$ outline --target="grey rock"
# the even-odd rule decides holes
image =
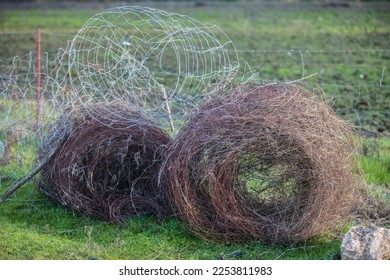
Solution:
[[[385,228],[372,226],[368,227],[355,226],[350,229],[345,236],[342,242],[341,247],[341,260],[385,260],[390,259],[390,230]]]

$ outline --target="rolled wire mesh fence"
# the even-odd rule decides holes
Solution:
[[[40,158],[44,158],[62,142],[63,142],[55,156],[42,168],[41,175],[38,185],[40,191],[64,205],[85,214],[97,216],[115,222],[121,222],[128,216],[147,214],[154,214],[161,219],[169,215],[170,206],[167,200],[167,193],[164,184],[157,184],[157,178],[163,153],[170,140],[169,136],[152,121],[125,105],[116,103],[104,104],[95,103],[91,108],[70,108],[65,112],[58,122],[54,123],[51,130],[44,140],[38,153]]]
[[[230,95],[205,105],[193,116],[176,137],[166,153],[162,171],[162,182],[169,187],[170,195],[178,209],[178,213],[193,232],[207,239],[222,241],[242,242],[249,239],[288,243],[301,241],[328,231],[349,215],[356,202],[357,186],[353,172],[355,147],[352,127],[346,122],[338,118],[330,108],[319,97],[299,86],[287,84],[268,85],[239,87]]]

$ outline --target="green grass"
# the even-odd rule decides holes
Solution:
[[[1,29],[8,32],[29,32],[34,31],[38,28],[41,28],[49,32],[57,32],[76,33],[78,30],[86,21],[88,19],[99,11],[98,9],[88,10],[81,9],[75,10],[66,10],[58,9],[54,10],[48,9],[17,9],[13,10],[2,10],[1,14],[4,18],[1,23]]]
[[[338,258],[340,241],[323,239],[293,246],[289,245],[266,245],[259,242],[251,242],[243,244],[217,244],[202,240],[188,233],[183,224],[172,218],[157,224],[154,217],[130,218],[124,226],[110,224],[106,222],[88,217],[82,216],[51,201],[35,191],[31,183],[19,191],[1,206],[0,225],[0,259],[154,259],[220,259],[237,250],[242,251],[242,256],[231,258],[238,259],[329,259]]]
[[[383,185],[389,187],[390,185],[390,173],[389,169],[390,165],[390,157],[378,159],[376,158],[362,157],[361,161],[363,170],[365,171],[365,176],[367,181],[378,185]]]
[[[364,169],[365,180],[370,183],[386,187],[390,189],[390,138],[380,138],[378,139],[363,139],[362,143],[364,155],[360,156],[360,161],[363,171]]]
[[[205,241],[191,234],[180,221],[172,218],[159,222],[152,216],[137,217],[128,219],[124,225],[116,225],[91,217],[81,215],[54,202],[37,191],[32,180],[15,193],[4,203],[0,205],[0,259],[221,259],[240,249],[243,255],[227,257],[233,259],[338,259],[340,255],[341,234],[347,230],[351,224],[321,237],[295,245],[265,244],[261,242],[249,242],[242,244],[221,244]],[[367,181],[389,187],[389,174],[377,168],[377,161],[384,166],[384,162],[380,159],[367,156],[362,156],[361,160]],[[6,190],[0,186],[1,193]]]
[[[199,239],[187,231],[182,223],[172,218],[157,224],[154,217],[131,218],[122,227],[89,217],[82,216],[55,203],[36,191],[34,182],[30,182],[0,205],[0,259],[219,259],[237,250],[244,254],[237,259],[338,259],[340,252],[340,232],[345,232],[348,227],[304,244],[288,245],[272,245],[255,242],[240,244],[217,244]],[[390,13],[380,9],[308,9],[252,8],[248,6],[237,7],[227,4],[217,9],[199,8],[182,8],[175,10],[201,21],[217,24],[231,39],[238,50],[389,50],[390,36]],[[388,135],[390,128],[388,113],[390,96],[388,67],[390,52],[302,52],[270,52],[238,52],[242,66],[239,75],[243,75],[245,64],[249,65],[256,72],[258,80],[295,80],[314,73],[319,73],[306,82],[322,84],[326,97],[334,99],[334,107],[342,117],[362,127]],[[65,10],[37,9],[19,10],[2,10],[0,12],[0,32],[7,32],[0,35],[0,70],[5,69],[13,55],[25,57],[28,52],[35,49],[35,28],[42,28],[42,51],[52,52],[60,47],[64,47],[86,20],[99,11],[85,9]],[[365,142],[368,153],[360,158],[367,182],[389,188],[390,177],[389,173],[390,155],[388,138],[383,137],[378,140]],[[27,170],[19,170],[10,174],[13,180],[20,178]],[[0,181],[0,194],[5,191],[6,181]],[[0,172],[9,172],[3,168]],[[380,80],[383,87],[378,87]],[[383,69],[385,74],[381,80]]]

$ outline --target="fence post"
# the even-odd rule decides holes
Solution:
[[[41,94],[40,90],[41,84],[40,85],[41,73],[41,61],[40,57],[41,51],[41,30],[37,28],[36,35],[36,120],[35,127],[36,131],[38,131],[40,123],[41,100]]]

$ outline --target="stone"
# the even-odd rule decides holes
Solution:
[[[343,240],[341,246],[341,260],[385,260],[390,259],[390,230],[385,228],[372,226],[369,227],[355,226],[348,231]]]

